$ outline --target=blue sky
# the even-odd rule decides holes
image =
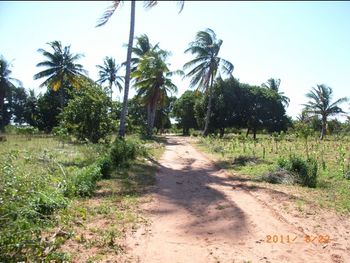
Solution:
[[[233,75],[242,82],[259,85],[271,77],[281,79],[281,89],[291,100],[287,113],[295,118],[302,109],[302,103],[306,103],[305,93],[317,84],[323,83],[332,87],[334,92],[334,98],[348,96],[350,72],[350,2],[267,2],[205,1],[201,2],[186,1],[182,13],[178,14],[177,2],[161,2],[151,10],[144,10],[142,1],[136,3],[136,21],[135,36],[146,33],[149,37],[152,43],[160,42],[160,47],[173,52],[169,60],[172,70],[181,69],[184,63],[191,59],[190,54],[183,54],[189,42],[193,40],[197,31],[212,28],[216,33],[218,38],[224,41],[219,55],[233,63],[235,67]],[[113,56],[119,64],[126,59],[126,48],[122,46],[128,41],[129,27],[130,2],[125,2],[116,12],[108,23],[103,27],[95,28],[96,22],[110,2],[73,2],[69,1],[57,2],[52,1],[40,2],[8,2],[0,1],[0,52],[7,60],[12,62],[13,77],[20,79],[26,88],[34,88],[38,93],[46,90],[39,87],[41,80],[34,81],[32,76],[40,70],[35,65],[43,59],[37,51],[38,47],[50,50],[47,42],[58,40],[64,45],[71,45],[71,52],[83,53],[85,57],[80,61],[88,71],[91,78],[97,79],[96,64],[101,64],[105,56]],[[178,97],[188,88],[189,80],[178,77],[173,79],[179,90]],[[346,103],[342,109],[348,111],[349,107]],[[119,92],[115,91],[115,97],[120,96]],[[136,92],[131,91],[131,97]]]

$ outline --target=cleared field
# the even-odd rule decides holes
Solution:
[[[331,207],[340,212],[350,213],[350,179],[349,175],[350,167],[350,138],[345,136],[339,137],[328,137],[322,141],[315,137],[307,140],[290,135],[273,137],[262,135],[255,141],[242,135],[235,135],[231,134],[221,138],[215,137],[199,138],[196,140],[197,146],[203,150],[212,154],[216,157],[218,165],[241,177],[257,182],[261,182],[266,175],[276,170],[278,162],[283,158],[287,158],[291,155],[295,155],[304,159],[313,158],[317,161],[317,183],[316,188],[298,187],[294,185],[284,187],[296,189],[299,192],[304,200],[316,203],[322,206]]]

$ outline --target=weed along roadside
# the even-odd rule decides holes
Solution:
[[[341,145],[337,136],[331,136],[326,140],[321,141],[316,137],[308,138],[308,145],[305,144],[305,139],[291,135],[283,135],[283,139],[277,140],[273,136],[261,135],[255,140],[237,135],[228,135],[223,138],[212,136],[205,138],[196,138],[192,141],[194,145],[203,151],[210,154],[215,159],[218,166],[227,170],[234,176],[240,177],[249,181],[253,184],[264,184],[268,183],[271,188],[290,190],[298,193],[303,201],[317,206],[335,210],[339,213],[347,215],[350,211],[350,202],[349,198],[350,186],[350,182],[347,177],[349,170],[349,159],[343,151],[350,148],[350,140],[343,138]]]
[[[0,213],[0,262],[37,262],[42,260],[59,262],[64,261],[86,262],[90,257],[102,255],[112,252],[121,253],[124,249],[117,245],[127,227],[132,227],[142,220],[137,210],[137,205],[147,187],[153,184],[156,170],[156,165],[150,161],[159,157],[163,149],[162,144],[155,141],[143,141],[135,137],[131,137],[124,140],[116,140],[111,145],[97,144],[75,144],[67,143],[63,146],[54,138],[29,138],[7,135],[7,140],[1,144],[0,153],[1,184],[0,197],[1,208]],[[89,254],[89,250],[94,250],[94,254]],[[87,252],[82,254],[79,250]]]

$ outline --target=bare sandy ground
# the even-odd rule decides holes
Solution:
[[[201,153],[188,143],[186,138],[171,136],[167,136],[168,142],[165,153],[159,161],[160,169],[157,175],[157,182],[151,194],[152,201],[144,204],[142,208],[151,223],[141,227],[128,235],[126,242],[127,252],[118,262],[144,262],[148,263],[159,262],[165,263],[172,262],[196,262],[344,262],[350,262],[350,249],[349,236],[350,226],[348,218],[324,213],[320,211],[310,213],[308,217],[301,217],[292,211],[292,204],[287,194],[277,194],[262,188],[252,187],[247,183],[237,178],[229,177],[226,172],[215,167],[208,157]],[[281,210],[282,205],[290,208],[288,214]],[[330,237],[328,243],[326,234]],[[305,236],[309,234],[310,240]]]

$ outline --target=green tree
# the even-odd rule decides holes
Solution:
[[[82,84],[82,88],[74,92],[74,97],[70,100],[68,104],[64,109],[61,115],[61,126],[69,131],[68,132],[76,136],[78,139],[83,141],[87,139],[96,144],[100,139],[104,139],[113,131],[113,122],[109,112],[109,108],[111,103],[108,97],[104,92],[101,86],[91,81],[84,81]]]
[[[7,95],[7,94],[12,91],[10,90],[15,88],[15,82],[19,84],[20,84],[20,81],[16,79],[11,77],[12,72],[10,69],[10,65],[7,61],[3,56],[0,56],[0,131],[4,133],[4,128],[7,123],[9,122],[9,118],[6,116],[8,115],[7,108],[5,110],[5,99]]]
[[[41,62],[37,64],[37,67],[45,67],[46,69],[34,75],[34,79],[47,78],[40,86],[41,87],[47,86],[54,91],[60,91],[60,105],[62,110],[67,101],[65,99],[67,91],[68,86],[76,88],[80,86],[80,80],[85,77],[86,72],[81,64],[78,64],[75,62],[84,56],[81,54],[74,54],[70,52],[70,46],[66,46],[63,48],[60,41],[54,41],[47,43],[54,51],[51,53],[43,49],[38,49],[38,52],[42,54],[47,60]]]
[[[118,73],[120,66],[116,64],[115,59],[111,57],[106,56],[103,61],[103,65],[99,65],[95,66],[99,69],[98,75],[99,73],[99,78],[96,83],[102,84],[106,82],[108,82],[108,87],[110,94],[110,98],[112,101],[112,96],[113,92],[112,88],[114,84],[119,90],[120,93],[122,89],[122,87],[123,77],[119,76]]]
[[[284,92],[280,92],[279,89],[281,81],[282,80],[278,79],[271,78],[267,80],[267,82],[262,84],[261,86],[264,88],[270,89],[274,91],[279,95],[280,99],[283,104],[283,105],[288,107],[290,100],[287,96],[284,95]]]
[[[27,97],[25,107],[24,118],[25,122],[34,127],[38,127],[37,119],[38,117],[38,99],[35,95],[35,93],[33,89],[30,89],[27,95]]]
[[[20,124],[20,125],[25,123],[26,121],[25,117],[27,100],[28,97],[26,91],[23,87],[17,87],[12,89],[11,95],[12,97],[10,106],[12,118],[14,122]]]
[[[124,138],[125,134],[125,124],[127,112],[128,101],[129,87],[130,83],[131,63],[131,56],[133,44],[134,35],[135,19],[135,13],[136,1],[132,0],[131,3],[130,27],[129,38],[127,52],[126,66],[125,81],[124,94],[122,110],[120,119],[119,136]],[[116,10],[122,1],[117,1],[115,0],[111,6],[107,8],[107,9],[97,23],[97,27],[101,26],[107,23],[107,22]],[[144,1],[144,5],[146,8],[150,8],[156,5],[158,1]],[[182,11],[184,3],[183,1],[178,1],[180,8],[180,12]]]
[[[170,96],[172,97],[167,97],[165,102],[157,108],[155,117],[154,126],[157,129],[156,132],[157,135],[160,131],[160,134],[164,133],[165,129],[169,129],[171,128],[171,124],[170,117],[173,110],[174,104],[175,103],[177,99],[175,96]]]
[[[195,104],[197,100],[201,98],[201,93],[194,91],[187,90],[182,95],[175,103],[173,109],[173,115],[175,118],[177,122],[179,127],[183,129],[183,135],[189,135],[189,128],[193,128],[197,129],[198,127],[195,115]]]
[[[198,85],[198,88],[202,89],[206,93],[208,93],[208,105],[203,133],[204,137],[208,135],[212,101],[212,88],[214,80],[220,72],[226,74],[231,75],[233,70],[233,65],[228,61],[218,56],[223,41],[217,39],[214,31],[208,28],[204,31],[199,31],[196,35],[195,40],[189,44],[189,48],[185,50],[185,54],[189,52],[195,56],[195,58],[184,65],[184,70],[190,69],[186,76],[187,77],[191,77],[190,87],[194,87]]]
[[[168,96],[168,93],[172,93],[177,92],[177,87],[172,83],[171,78],[174,74],[181,74],[181,71],[170,71],[166,62],[167,59],[170,54],[169,52],[161,49],[156,50],[148,53],[142,57],[136,70],[132,73],[132,77],[136,80],[135,86],[137,90],[137,96],[143,97],[143,102],[147,109],[147,135],[151,137],[157,108],[160,105],[164,105]]]
[[[338,105],[349,100],[345,97],[341,98],[332,103],[333,92],[332,88],[323,84],[317,85],[317,88],[313,87],[310,92],[307,93],[306,96],[309,100],[304,106],[306,111],[312,114],[321,116],[322,126],[320,138],[322,140],[326,134],[328,117],[331,116],[336,115],[340,113],[345,113]]]
[[[49,89],[43,95],[39,94],[37,102],[37,115],[35,118],[37,126],[39,130],[47,132],[51,132],[53,128],[59,125],[59,114],[60,114],[62,110],[60,106],[60,94],[56,92],[51,89]]]

